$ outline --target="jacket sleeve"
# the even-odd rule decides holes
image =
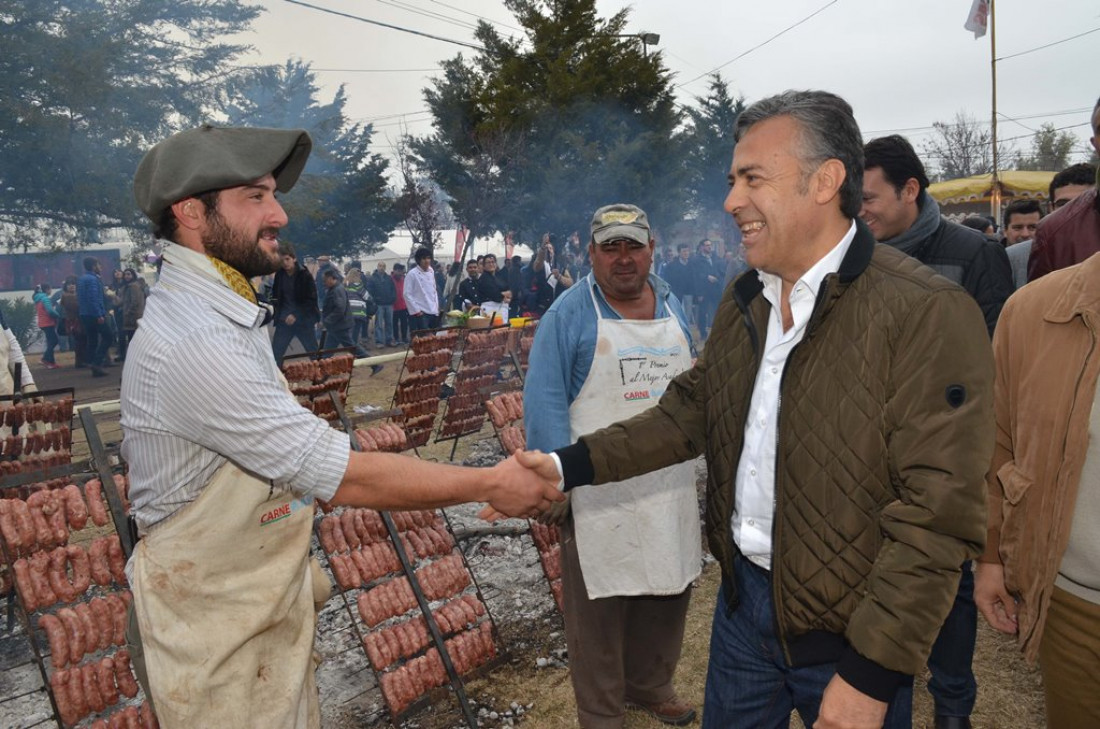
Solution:
[[[974,297],[981,309],[989,335],[992,336],[1005,301],[1014,293],[1015,288],[1011,265],[1004,247],[997,243],[984,241],[967,271],[967,280],[962,284]]]
[[[882,507],[879,520],[882,543],[864,587],[863,596],[849,620],[846,634],[850,647],[838,664],[838,674],[859,690],[873,696],[896,690],[898,674],[913,675],[923,669],[932,645],[954,601],[963,562],[980,554],[985,540],[986,511],[984,477],[993,448],[993,359],[981,312],[970,295],[960,288],[934,290],[900,323],[889,377],[893,392],[887,396],[885,437],[895,499]]]
[[[706,442],[705,402],[704,398],[705,356],[701,356],[694,366],[674,379],[657,405],[633,417],[584,436],[575,444],[557,452],[563,467],[566,489],[581,485],[619,481],[695,458],[703,452]]]
[[[1027,278],[1028,282],[1034,281],[1051,272],[1069,265],[1068,263],[1059,260],[1057,246],[1053,244],[1052,228],[1049,223],[1040,225],[1036,232],[1035,239],[1030,254],[1027,269]]]

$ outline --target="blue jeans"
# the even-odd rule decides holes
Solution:
[[[108,351],[114,339],[108,319],[109,314],[103,318],[102,323],[98,321],[99,317],[91,316],[81,316],[85,339],[85,355],[87,359],[87,364],[94,368],[102,366],[107,361]]]
[[[737,556],[734,572],[741,604],[731,612],[727,612],[726,595],[729,588],[725,580],[719,593],[713,621],[703,715],[703,729],[729,729],[733,727],[764,729],[787,727],[792,710],[797,710],[805,726],[812,726],[817,717],[824,688],[835,675],[836,663],[793,668],[785,661],[781,644],[776,634],[770,573]],[[912,703],[912,683],[899,689],[889,707],[883,729],[908,729],[911,725]]]
[[[931,674],[928,689],[934,700],[936,716],[969,717],[975,705],[977,686],[972,667],[976,641],[977,609],[974,600],[974,575],[970,561],[964,563],[958,591],[952,608],[934,644],[927,664]]]
[[[326,342],[326,349],[345,348],[354,348],[356,358],[362,358],[370,356],[369,352],[362,347],[352,336],[353,328],[329,329],[328,332],[329,341]]]
[[[375,320],[374,338],[376,345],[380,346],[393,344],[395,341],[393,315],[393,304],[389,305],[378,305]]]
[[[696,295],[694,299],[694,307],[695,321],[701,338],[707,338],[716,312],[717,305],[717,301],[708,297]]]
[[[278,366],[282,366],[283,359],[291,341],[296,337],[307,353],[315,353],[318,349],[318,344],[316,338],[314,322],[300,318],[296,318],[295,323],[291,325],[282,322],[275,325],[272,343],[274,358]]]
[[[55,326],[46,326],[41,328],[46,338],[46,348],[43,354],[41,361],[48,364],[55,364],[55,360],[54,351],[58,344],[58,337]]]

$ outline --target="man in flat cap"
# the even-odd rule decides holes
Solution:
[[[562,572],[565,625],[579,725],[585,729],[617,729],[623,726],[626,708],[642,709],[664,723],[683,725],[695,719],[695,709],[677,697],[672,681],[680,653],[692,583],[701,571],[701,533],[693,464],[683,463],[613,484],[575,488],[568,515],[562,513]],[[644,411],[660,398],[671,380],[692,366],[690,330],[680,303],[663,280],[650,274],[655,244],[645,212],[632,204],[602,206],[593,216],[588,254],[592,272],[557,298],[540,321],[534,342],[523,396],[528,447],[549,452],[575,442],[579,436]]]
[[[561,497],[554,484],[529,476],[511,460],[489,470],[462,469],[388,454],[351,452],[349,438],[299,406],[281,378],[263,324],[266,313],[246,280],[279,268],[278,232],[288,220],[275,194],[291,189],[305,165],[312,143],[305,131],[204,127],[177,134],[150,149],[135,174],[135,198],[164,241],[163,267],[128,355],[121,387],[122,452],[130,467],[132,511],[140,538],[130,563],[135,613],[143,644],[148,688],[162,727],[320,727],[312,658],[317,605],[329,597],[330,584],[308,555],[315,500],[383,509],[431,508],[470,500],[487,501],[512,514],[533,516]]]

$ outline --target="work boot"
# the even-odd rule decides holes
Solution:
[[[376,364],[371,366],[371,377],[375,376],[384,369],[384,365],[380,364]]]
[[[657,704],[647,704],[629,700],[625,703],[627,708],[641,711],[650,715],[662,723],[675,726],[682,726],[692,723],[696,718],[696,711],[694,707],[674,696],[664,702]]]
[[[934,723],[935,729],[971,729],[971,723],[969,717],[961,717],[940,715],[936,715]]]
[[[90,366],[91,372],[93,377],[104,377],[109,374],[101,368],[97,366],[92,365]]]

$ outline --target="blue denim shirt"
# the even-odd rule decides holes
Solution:
[[[80,316],[106,317],[106,310],[104,300],[104,290],[102,281],[96,273],[86,272],[77,281],[77,291]]]
[[[548,452],[572,443],[568,410],[588,377],[596,345],[597,319],[589,291],[593,288],[603,316],[612,319],[623,319],[607,302],[596,284],[593,276],[588,275],[559,296],[540,320],[529,359],[529,367],[524,386],[524,418],[527,448]],[[676,316],[694,356],[694,346],[682,306],[665,281],[652,274],[648,280],[656,294],[655,320]]]

